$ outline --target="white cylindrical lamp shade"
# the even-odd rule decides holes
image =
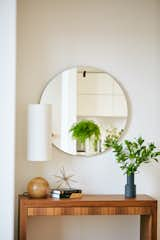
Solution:
[[[30,104],[28,110],[28,160],[31,161],[46,161],[51,159],[51,154],[52,150],[51,139],[52,132],[51,127],[51,105],[47,104]]]

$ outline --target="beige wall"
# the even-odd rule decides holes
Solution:
[[[109,152],[93,158],[84,158],[72,157],[54,149],[52,161],[40,164],[27,162],[26,155],[26,112],[28,103],[38,103],[41,92],[48,80],[55,74],[69,67],[77,65],[87,65],[102,68],[116,77],[125,89],[129,97],[130,115],[128,130],[126,137],[134,137],[142,134],[147,140],[154,140],[159,144],[160,129],[159,124],[160,120],[159,105],[160,98],[159,93],[160,84],[159,77],[159,32],[158,0],[136,0],[132,1],[126,0],[19,0],[18,7],[18,48],[17,71],[17,152],[16,175],[16,194],[26,191],[26,184],[29,179],[35,176],[41,175],[51,180],[50,174],[55,173],[59,167],[63,165],[68,169],[74,171],[86,193],[123,193],[124,189],[125,178],[114,160],[113,155]],[[28,240],[36,239],[45,240],[57,239],[62,240],[70,240],[75,239],[79,240],[98,239],[106,239],[115,240],[119,239],[128,240],[138,240],[139,222],[138,217],[96,217],[33,218],[29,220]],[[160,165],[156,164],[141,168],[140,174],[136,175],[137,193],[149,193],[160,200],[159,180],[160,176]]]

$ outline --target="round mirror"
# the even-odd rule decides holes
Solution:
[[[65,152],[74,155],[94,155],[106,151],[105,142],[107,138],[119,138],[126,126],[128,114],[127,100],[123,90],[115,79],[109,74],[99,69],[92,67],[75,67],[64,71],[51,79],[43,91],[40,101],[41,104],[52,104],[52,129],[53,133],[52,136],[54,145]]]

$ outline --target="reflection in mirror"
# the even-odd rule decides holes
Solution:
[[[40,101],[41,104],[52,104],[52,119],[53,141],[54,145],[65,152],[75,155],[94,155],[105,151],[104,144],[106,138],[108,137],[119,138],[126,125],[128,116],[127,99],[121,87],[113,77],[107,73],[96,68],[90,67],[74,67],[63,72],[54,77],[47,85],[42,94]]]

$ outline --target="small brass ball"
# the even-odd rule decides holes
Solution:
[[[41,177],[37,177],[32,179],[31,179],[27,185],[27,190],[30,197],[35,198],[43,198],[47,197],[47,196],[49,192],[49,185],[48,181]]]

